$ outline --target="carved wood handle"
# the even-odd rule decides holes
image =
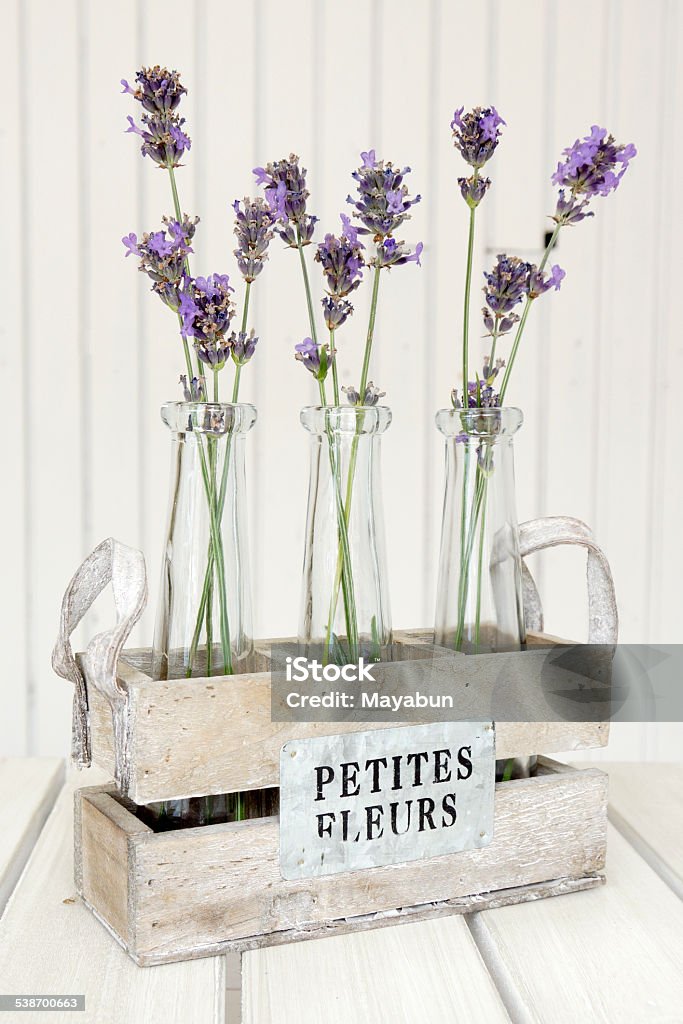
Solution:
[[[109,700],[114,717],[115,733],[122,717],[115,713],[126,701],[126,694],[118,685],[116,668],[119,655],[146,604],[148,592],[144,557],[142,552],[110,538],[99,544],[83,562],[69,583],[62,602],[58,637],[53,650],[52,667],[57,674],[75,684],[72,726],[72,758],[79,767],[88,767],[91,763],[91,747],[89,729],[87,691],[84,678],[74,657],[71,645],[71,635],[85,614],[105,587],[111,582],[116,610],[116,623],[114,627],[97,635],[91,640],[83,657],[88,676]]]
[[[589,527],[578,519],[567,517],[545,517],[520,524],[519,531],[520,553],[523,559],[534,552],[561,545],[578,545],[587,549],[587,576],[589,623],[588,643],[616,644],[618,637],[618,616],[614,584],[608,561],[603,552],[594,541]],[[538,592],[530,572],[522,561],[524,615],[527,629],[536,632],[543,632],[543,612]]]

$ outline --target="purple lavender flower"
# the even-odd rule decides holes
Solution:
[[[144,156],[150,156],[152,160],[160,166],[168,169],[179,167],[182,155],[191,148],[191,140],[182,129],[185,120],[173,114],[143,114],[141,118],[143,127],[138,126],[129,114],[128,119],[129,125],[127,131],[139,135],[142,139],[141,151]]]
[[[181,316],[183,333],[195,339],[194,346],[200,360],[213,369],[221,369],[230,355],[232,340],[224,338],[236,309],[229,295],[233,291],[227,275],[214,274],[206,278],[200,277],[187,279],[180,295],[179,312]]]
[[[332,296],[327,296],[321,300],[323,308],[323,313],[328,330],[335,330],[344,324],[353,311],[354,307],[350,302],[344,299],[338,299]]]
[[[457,179],[463,197],[472,210],[478,206],[491,185],[491,178],[479,177],[476,173],[468,178],[462,177]]]
[[[317,381],[324,381],[335,357],[335,352],[329,348],[327,344],[318,347],[308,336],[303,342],[295,346],[295,358],[302,363],[312,374]]]
[[[352,386],[343,386],[341,390],[345,393],[348,403],[354,406],[374,406],[378,404],[380,398],[385,396],[386,392],[381,391],[376,387],[372,381],[369,381],[366,387],[362,403],[358,390]]]
[[[244,197],[244,210],[241,209],[239,200],[235,200],[233,207],[236,215],[234,232],[238,240],[238,248],[233,251],[240,270],[246,282],[252,282],[261,272],[268,257],[268,248],[273,235],[272,225],[275,221],[272,211],[266,202],[260,198],[253,199]]]
[[[386,268],[405,264],[409,262],[414,262],[421,267],[420,257],[423,250],[423,243],[419,242],[412,253],[403,241],[397,242],[394,238],[387,237],[377,246],[376,255],[370,261],[370,265],[375,267]]]
[[[238,366],[243,366],[251,359],[254,354],[256,346],[259,340],[253,329],[248,334],[241,330],[237,335],[233,332],[230,339],[233,359]]]
[[[495,318],[488,307],[483,307],[482,310],[483,321],[489,335],[499,337],[508,333],[520,318],[517,314],[511,312],[505,315],[496,312]]]
[[[565,162],[561,161],[551,179],[554,184],[569,190],[572,196],[584,195],[589,199],[597,195],[606,196],[618,187],[620,181],[627,169],[630,161],[638,154],[634,144],[621,145],[617,143],[612,135],[605,129],[593,124],[590,134],[581,139],[577,139],[573,145],[563,151]]]
[[[573,225],[580,222],[585,218],[594,216],[593,211],[587,211],[586,208],[589,204],[589,199],[578,200],[571,193],[569,198],[565,200],[565,189],[560,189],[556,206],[556,210],[552,219],[559,225]]]
[[[543,294],[553,287],[556,291],[560,290],[561,284],[566,274],[564,270],[558,265],[553,265],[550,272],[547,276],[533,264],[530,269],[527,288],[529,298],[534,299]]]
[[[348,196],[346,201],[354,207],[354,213],[364,226],[357,231],[362,234],[372,234],[378,243],[396,231],[401,224],[411,216],[408,210],[421,200],[421,196],[409,197],[408,189],[403,180],[405,175],[411,171],[409,167],[399,169],[390,162],[377,161],[374,149],[361,154],[362,164],[351,176],[357,181],[358,200]]]
[[[193,377],[188,386],[187,375],[181,375],[179,381],[182,387],[184,398],[186,402],[206,402],[206,382],[203,376],[197,377]]]
[[[477,170],[484,166],[494,153],[500,138],[500,126],[507,124],[497,112],[495,107],[477,107],[463,115],[464,107],[458,108],[454,113],[451,125],[455,145],[467,163]]]
[[[147,68],[143,67],[135,74],[136,88],[131,87],[125,79],[120,80],[124,92],[131,95],[140,102],[145,110],[150,113],[166,114],[175,110],[183,96],[187,91],[180,81],[180,76],[178,72],[157,66]]]
[[[144,233],[140,242],[133,232],[121,240],[126,250],[126,257],[134,253],[139,259],[139,270],[147,275],[153,281],[152,290],[157,293],[165,304],[175,312],[179,312],[180,302],[180,292],[186,271],[186,261],[188,254],[193,252],[191,244],[198,218],[191,219],[185,214],[182,223],[167,217],[162,218],[164,226],[160,231]]]
[[[315,260],[320,263],[325,276],[328,294],[338,298],[344,298],[358,287],[362,278],[362,269],[364,265],[363,252],[364,246],[358,240],[358,231],[350,223],[342,214],[342,223],[346,231],[339,238],[329,233],[325,235],[324,241],[317,246]]]
[[[506,314],[511,312],[527,293],[529,273],[532,268],[530,264],[516,257],[509,257],[505,254],[499,254],[492,271],[483,273],[487,284],[483,289],[487,306],[496,314]]]
[[[505,366],[504,360],[500,359],[496,360],[495,367],[491,367],[487,357],[485,357],[483,365],[483,375],[468,383],[467,408],[495,408],[500,407],[500,395],[494,391],[493,384],[501,368]],[[451,393],[451,401],[454,408],[461,409],[463,404],[458,392],[454,387]],[[470,439],[467,434],[456,436],[456,443],[462,443]]]
[[[317,218],[306,213],[306,202],[310,195],[306,187],[306,168],[300,167],[298,155],[290,154],[289,158],[269,163],[264,167],[253,168],[257,184],[264,186],[266,199],[273,217],[280,223],[280,227],[275,229],[278,234],[288,246],[297,247],[300,238],[302,245],[310,244]]]

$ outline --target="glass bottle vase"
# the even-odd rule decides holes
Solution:
[[[245,663],[253,648],[247,521],[245,465],[245,438],[256,419],[256,408],[247,404],[189,403],[171,402],[162,406],[161,417],[173,434],[168,515],[155,628],[152,667],[154,678],[165,679],[243,672]]]
[[[446,471],[435,627],[435,643],[466,653],[518,650],[525,640],[522,594],[522,581],[516,508],[513,451],[513,438],[523,421],[522,411],[514,408],[485,408],[481,409],[443,409],[437,413],[436,422],[445,439]]]
[[[324,664],[357,663],[361,656],[366,661],[388,660],[391,655],[391,622],[387,578],[380,468],[381,437],[391,422],[391,410],[383,406],[307,407],[302,410],[300,419],[310,438],[310,471],[299,633],[299,642],[309,658],[321,658]]]

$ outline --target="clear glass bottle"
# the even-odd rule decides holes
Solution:
[[[253,649],[245,469],[245,437],[256,421],[256,409],[248,404],[189,403],[171,402],[162,406],[161,417],[172,433],[172,452],[168,521],[162,559],[161,585],[157,610],[152,665],[154,678],[164,679],[234,673],[244,670],[245,662]]]
[[[324,663],[356,663],[361,655],[367,661],[389,660],[391,653],[391,622],[387,577],[380,467],[381,438],[391,422],[392,412],[385,406],[307,407],[301,411],[301,423],[310,434],[310,472],[299,634],[299,641],[309,657],[321,657]]]
[[[513,438],[523,421],[522,412],[517,408],[444,409],[437,412],[436,423],[445,439],[446,471],[435,629],[435,640],[437,644],[465,652],[486,652],[519,649],[525,640],[513,453]]]
[[[522,583],[515,490],[513,439],[523,421],[522,411],[515,408],[444,409],[437,412],[436,423],[445,440],[446,470],[435,628],[435,644],[467,653],[520,650],[526,639],[522,599]],[[537,758],[532,756],[496,761],[496,781],[527,777],[536,772]]]

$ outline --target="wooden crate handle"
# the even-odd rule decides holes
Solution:
[[[88,718],[87,686],[71,648],[71,635],[89,608],[108,584],[112,584],[116,613],[116,626],[98,634],[91,640],[83,657],[88,676],[109,701],[112,711],[117,752],[116,763],[126,763],[118,755],[125,745],[125,717],[127,694],[117,683],[117,663],[119,655],[146,605],[148,591],[144,556],[140,551],[109,538],[99,544],[85,559],[69,583],[62,602],[58,637],[53,650],[52,665],[56,674],[74,683],[72,731],[72,758],[79,767],[90,767],[92,754]]]
[[[587,578],[589,621],[588,643],[615,644],[618,638],[618,613],[613,579],[608,561],[604,553],[594,541],[590,528],[580,520],[569,517],[545,517],[520,524],[519,531],[520,552],[522,559],[535,552],[561,545],[577,545],[587,549]],[[531,574],[523,560],[522,565],[523,587],[523,600],[526,629],[535,632],[543,632],[543,613],[539,594]]]

